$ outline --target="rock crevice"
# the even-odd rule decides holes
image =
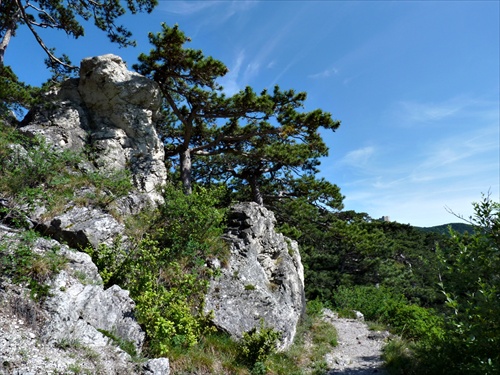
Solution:
[[[305,305],[303,269],[297,243],[275,231],[275,218],[272,212],[254,203],[241,203],[232,207],[224,240],[229,244],[231,254],[226,268],[221,268],[221,276],[216,278],[211,282],[205,303],[205,310],[214,312],[214,324],[239,340],[245,332],[259,327],[261,322],[281,332],[282,336],[278,348],[284,350],[292,344],[298,322],[304,311]]]

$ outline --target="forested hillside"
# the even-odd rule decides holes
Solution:
[[[128,224],[128,239],[134,243],[133,253],[116,243],[85,251],[93,257],[106,287],[116,284],[129,290],[137,306],[141,325],[146,328],[148,356],[169,355],[185,373],[197,373],[189,364],[191,359],[205,369],[218,367],[207,363],[212,352],[226,373],[279,374],[306,374],[300,363],[307,363],[309,373],[322,374],[321,360],[291,361],[297,352],[273,358],[277,333],[265,327],[247,336],[241,353],[234,353],[226,335],[215,333],[202,309],[209,278],[217,274],[205,266],[216,257],[223,266],[227,258],[227,249],[220,239],[227,226],[227,209],[236,202],[252,201],[275,213],[280,233],[298,242],[305,275],[305,291],[311,317],[324,305],[347,315],[359,309],[368,320],[381,322],[401,338],[387,342],[385,361],[392,374],[499,374],[500,366],[500,204],[486,194],[473,204],[475,214],[468,223],[426,228],[376,220],[365,213],[344,210],[342,193],[336,183],[319,177],[320,160],[329,153],[322,135],[338,130],[341,122],[322,109],[304,110],[308,94],[286,87],[256,92],[250,86],[228,97],[218,82],[229,71],[223,62],[189,47],[190,38],[176,26],[162,25],[160,32],[148,34],[152,50],[141,53],[133,69],[156,84],[161,94],[160,111],[152,116],[164,151],[169,183],[158,192],[164,201],[157,209],[137,214]],[[65,78],[74,77],[76,69],[65,56],[59,58],[41,42],[48,55],[48,67],[52,75],[43,87],[32,87],[16,79],[16,67],[5,66],[0,58],[0,223],[29,230],[23,210],[36,207],[41,202],[55,212],[73,199],[72,190],[88,188],[87,194],[77,204],[104,207],[131,189],[130,175],[101,175],[81,166],[83,156],[97,165],[99,160],[91,160],[95,150],[89,147],[84,155],[58,154],[41,139],[24,137],[18,132],[27,111],[35,107],[50,107],[50,98],[40,92],[60,88]],[[40,8],[20,6],[17,2],[1,2],[0,34],[3,57],[11,34],[19,27],[36,26],[35,17],[74,36],[84,35],[82,26],[56,2],[39,2]],[[131,44],[129,33],[113,23],[124,9],[96,7],[97,2],[82,1],[77,13],[88,19],[94,17],[97,25],[119,44]],[[11,256],[0,246],[2,279],[7,276],[42,289],[38,271],[21,271]],[[150,10],[155,1],[129,1],[129,11]],[[16,165],[18,145],[29,150],[30,163]],[[303,328],[309,331],[322,330],[305,316]]]
[[[461,234],[463,234],[466,232],[471,233],[473,232],[473,228],[474,227],[469,224],[463,223],[450,223],[432,227],[416,227],[420,230],[424,232],[431,232],[443,234],[449,234],[449,228],[451,227],[452,230]]]

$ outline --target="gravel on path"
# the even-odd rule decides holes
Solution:
[[[338,338],[338,345],[334,350],[326,355],[326,360],[329,369],[326,375],[368,375],[370,374],[387,375],[386,371],[383,367],[383,362],[381,358],[382,349],[389,334],[387,331],[379,332],[369,330],[366,323],[361,319],[355,319],[339,318],[338,315],[330,310],[325,309],[323,315],[323,319],[336,327]]]

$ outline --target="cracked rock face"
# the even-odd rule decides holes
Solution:
[[[135,319],[133,312],[135,304],[130,298],[128,292],[115,285],[107,289],[103,288],[101,279],[95,266],[88,255],[80,252],[74,251],[54,240],[39,238],[33,243],[32,251],[40,255],[55,251],[58,257],[66,258],[66,263],[62,270],[47,282],[49,289],[49,296],[41,303],[31,300],[28,291],[21,286],[10,283],[5,279],[0,280],[0,359],[0,374],[27,374],[66,373],[80,372],[107,375],[122,374],[169,375],[169,364],[166,358],[151,360],[141,365],[137,363],[108,337],[108,333],[134,345],[137,354],[141,351],[145,334]],[[4,252],[19,245],[15,231],[9,231],[7,227],[1,227],[0,232],[0,240],[4,246]]]
[[[42,135],[49,143],[58,148],[79,151],[86,150],[95,168],[106,171],[130,169],[135,187],[141,192],[147,193],[153,201],[161,201],[161,197],[155,189],[166,182],[167,172],[164,163],[164,149],[154,127],[154,122],[161,105],[161,99],[159,87],[155,82],[127,69],[126,65],[120,57],[110,54],[85,59],[81,61],[80,78],[67,80],[58,90],[47,95],[50,104],[37,107],[30,111],[23,121],[21,129],[25,133]]]
[[[274,230],[275,219],[273,213],[254,203],[241,203],[233,206],[229,219],[229,228],[224,238],[230,246],[231,254],[227,267],[220,269],[222,275],[211,282],[205,302],[205,312],[213,311],[215,325],[238,339],[242,337],[243,333],[259,326],[262,319],[267,327],[271,327],[283,333],[279,344],[279,350],[287,349],[292,343],[296,332],[296,328],[305,307],[304,282],[303,269],[297,243],[288,239]]]

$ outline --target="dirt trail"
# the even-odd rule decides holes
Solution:
[[[364,321],[355,319],[338,318],[337,314],[329,310],[324,310],[324,320],[334,325],[338,334],[338,345],[332,352],[325,355],[329,370],[326,375],[364,375],[373,374],[386,375],[387,373],[383,368],[383,362],[381,359],[381,350],[389,333],[383,332],[370,331]]]

